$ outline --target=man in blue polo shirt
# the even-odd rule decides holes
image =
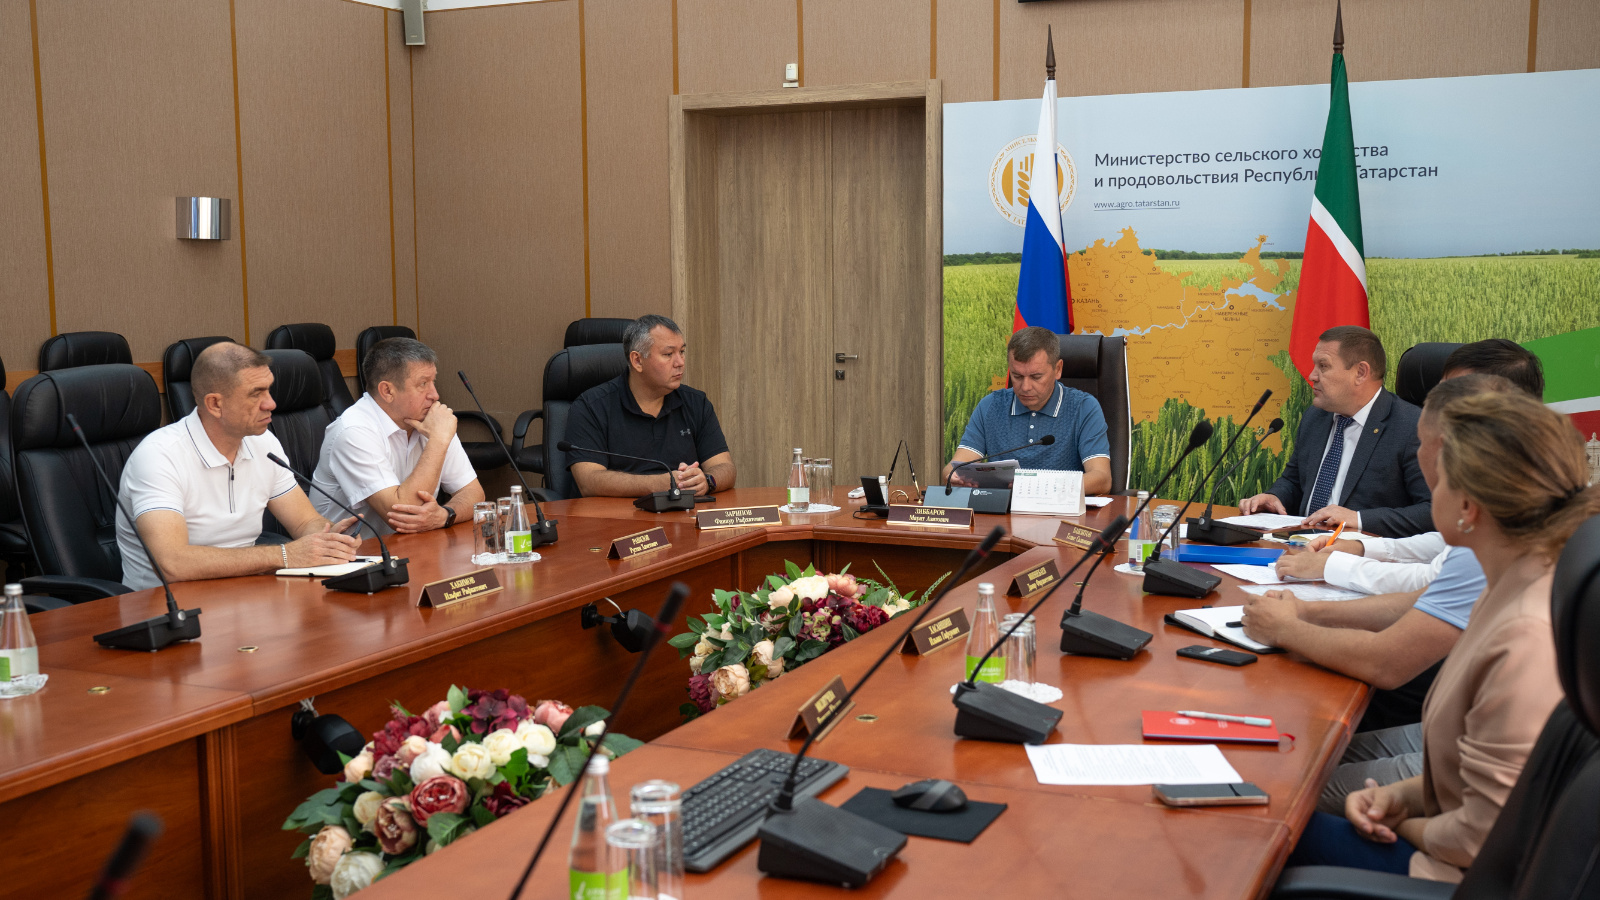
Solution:
[[[1044,327],[1028,327],[1014,333],[1007,346],[1009,373],[1012,387],[992,392],[981,400],[973,412],[954,456],[942,473],[956,485],[973,485],[958,470],[951,479],[952,467],[1034,442],[1048,434],[1056,437],[1053,446],[1023,449],[1012,454],[1023,468],[1084,472],[1083,490],[1086,495],[1107,494],[1111,489],[1110,453],[1105,418],[1095,397],[1061,383],[1060,337]]]

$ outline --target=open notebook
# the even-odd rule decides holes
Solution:
[[[382,556],[359,556],[354,561],[347,563],[305,568],[287,568],[276,570],[275,575],[286,576],[335,577],[353,572],[375,563],[382,562]]]
[[[1243,628],[1227,624],[1239,621],[1243,606],[1225,606],[1182,610],[1169,614],[1166,618],[1169,623],[1194,631],[1205,636],[1224,641],[1258,653],[1278,653],[1281,649],[1256,641],[1246,636]]]

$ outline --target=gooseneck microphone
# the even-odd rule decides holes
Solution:
[[[759,831],[760,847],[757,864],[761,872],[780,877],[823,881],[855,887],[866,885],[908,842],[905,835],[814,798],[794,800],[800,763],[832,717],[849,708],[854,696],[969,570],[985,558],[1005,535],[1005,528],[995,527],[967,557],[939,594],[922,605],[902,634],[891,643],[839,703],[829,720],[820,721],[796,754],[788,774]]]
[[[669,489],[665,491],[656,491],[634,500],[634,505],[641,510],[658,513],[675,510],[694,510],[696,500],[693,494],[683,492],[677,484],[672,467],[660,460],[636,456],[609,451],[577,446],[564,440],[557,442],[557,449],[565,453],[575,450],[654,464],[662,467],[669,478]]]
[[[126,893],[129,880],[145,858],[152,844],[164,831],[163,821],[157,816],[148,812],[139,812],[133,816],[123,836],[89,894],[90,900],[111,900]]]
[[[1023,616],[997,640],[970,670],[973,674],[956,686],[952,701],[957,710],[954,728],[956,735],[964,738],[1002,742],[1044,744],[1064,714],[1060,710],[1012,692],[999,685],[975,680],[984,664],[1011,636],[1091,556],[1113,544],[1130,522],[1126,516],[1120,515],[1101,531],[1089,548],[1057,582],[1027,610]],[[1152,639],[1151,635],[1106,619],[1112,625],[1144,637],[1129,655]]]
[[[300,472],[274,453],[267,453],[268,459],[287,470],[299,480],[329,499],[336,506],[349,514],[373,533],[379,544],[382,555],[382,562],[374,563],[349,573],[324,579],[322,585],[330,589],[356,593],[372,594],[390,587],[405,585],[409,580],[408,565],[409,560],[404,558],[392,558],[381,534],[366,519],[315,483],[313,479]]]
[[[558,539],[557,520],[545,518],[537,496],[529,486],[498,429],[491,426],[490,430],[506,458],[511,468],[523,487],[525,495],[533,503],[536,520],[531,526],[532,543],[533,547],[556,543]],[[458,370],[458,375],[478,409],[486,419],[490,418],[463,370]]]
[[[1281,418],[1274,418],[1266,431],[1213,484],[1210,500],[1203,516],[1189,519],[1186,534],[1190,541],[1226,545],[1237,544],[1261,539],[1261,530],[1214,520],[1213,514],[1215,497],[1218,485],[1232,476],[1256,451],[1268,437],[1282,430],[1284,423]]]
[[[181,610],[176,602],[168,581],[150,548],[139,531],[131,510],[123,501],[116,486],[109,478],[95,455],[74,415],[67,412],[66,418],[85,449],[100,479],[111,492],[114,502],[127,518],[131,530],[144,551],[151,568],[162,584],[166,600],[166,614],[138,623],[95,635],[94,640],[102,646],[112,649],[124,649],[154,652],[178,641],[198,639],[201,635],[200,609]]]
[[[1153,635],[1096,613],[1082,611],[1082,600],[1089,582],[1102,563],[1114,552],[1114,544],[1103,549],[1081,583],[1072,605],[1063,615],[1061,648],[1064,653],[1127,660],[1149,643]],[[1203,419],[1192,430],[1185,450],[1169,468],[1150,494],[1135,510],[1132,521],[1137,520],[1189,455],[1208,441],[1214,432],[1214,425]]]
[[[670,629],[690,591],[688,586],[680,582],[674,582],[655,620],[655,628],[649,632],[635,665],[625,681],[607,717],[601,720],[604,724],[601,731],[565,793],[535,851],[510,896],[510,900],[517,900],[582,782],[590,761],[599,750],[610,731],[610,727],[624,706],[655,648]]]

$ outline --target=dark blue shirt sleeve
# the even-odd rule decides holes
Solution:
[[[985,426],[988,410],[996,394],[992,393],[982,398],[974,409],[959,442],[959,446],[967,448],[976,452],[981,456],[989,452],[989,448]]]
[[[1092,395],[1084,394],[1078,408],[1076,427],[1078,439],[1078,452],[1080,461],[1085,461],[1093,457],[1110,457],[1110,449],[1106,421],[1098,401]]]

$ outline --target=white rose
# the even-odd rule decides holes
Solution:
[[[490,751],[481,744],[468,742],[462,745],[451,758],[449,770],[464,780],[476,779],[486,779],[492,776],[495,770]]]
[[[701,674],[704,662],[709,657],[695,656],[690,658],[691,673],[696,675]]]
[[[815,575],[798,579],[788,586],[798,599],[817,601],[826,597],[830,590],[825,576]]]
[[[725,623],[717,637],[721,640],[728,641],[732,639],[733,635],[731,623]]]
[[[549,757],[545,755],[530,753],[528,757],[530,766],[537,769],[544,769],[548,768],[549,762]]]
[[[438,743],[428,742],[425,752],[413,761],[408,772],[414,784],[420,784],[430,778],[444,775],[451,762],[451,755]]]
[[[350,852],[341,857],[331,875],[330,884],[335,900],[343,900],[352,894],[370,885],[375,877],[384,870],[385,864],[379,854],[368,852]]]
[[[785,610],[795,600],[795,593],[790,587],[784,586],[769,593],[767,600],[769,607],[776,610]]]
[[[584,733],[587,737],[596,738],[600,736],[605,726],[604,720],[598,720],[585,728]]]
[[[772,640],[763,640],[752,646],[750,661],[756,664],[768,667],[773,661],[775,648]]]
[[[353,813],[359,823],[368,830],[377,813],[379,807],[385,799],[383,795],[375,791],[367,791],[358,796],[353,805]]]
[[[693,655],[701,657],[708,656],[717,649],[703,636],[695,645]]]
[[[777,657],[767,666],[767,676],[768,680],[776,679],[784,673],[785,660],[781,657]]]
[[[530,764],[532,764],[535,756],[545,759],[554,751],[557,745],[557,740],[552,730],[546,726],[525,720],[517,729],[516,734],[524,748],[528,751]],[[536,763],[540,768],[546,763]]]
[[[510,729],[501,729],[487,735],[483,740],[482,745],[488,752],[492,763],[496,767],[506,765],[515,751],[521,748],[521,742]]]
[[[883,604],[882,608],[891,618],[911,608],[909,602],[902,597],[894,596],[890,602]]]
[[[343,772],[344,780],[348,783],[356,783],[367,777],[371,773],[374,763],[374,756],[370,751],[364,750],[345,763]]]

